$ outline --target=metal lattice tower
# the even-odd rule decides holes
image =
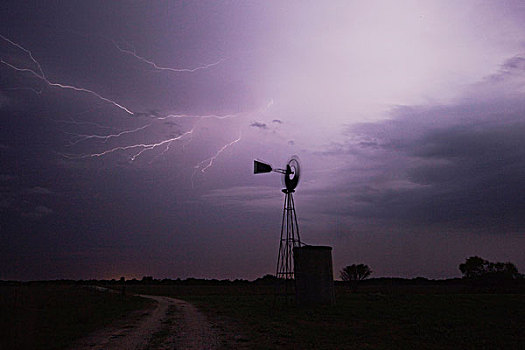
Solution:
[[[276,283],[275,302],[280,297],[284,297],[287,302],[293,300],[295,292],[294,265],[294,248],[301,247],[301,243],[297,218],[295,210],[295,205],[293,195],[298,184],[300,175],[300,169],[299,162],[297,157],[292,157],[290,161],[286,164],[286,169],[273,169],[271,165],[257,160],[254,161],[254,174],[273,172],[277,172],[283,174],[284,184],[286,188],[281,191],[285,194],[283,210],[276,274],[277,285]]]
[[[279,252],[277,262],[276,277],[279,279],[284,279],[287,285],[287,280],[294,280],[293,248],[301,246],[301,242],[294,201],[293,196],[294,190],[282,189],[285,194],[280,239]]]

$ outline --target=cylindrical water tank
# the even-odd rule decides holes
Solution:
[[[317,304],[324,304],[333,305],[335,301],[331,247],[325,246],[307,246],[295,247],[293,251],[294,259],[294,272],[296,288],[296,297],[298,305]]]

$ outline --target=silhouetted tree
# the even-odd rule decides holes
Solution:
[[[523,277],[518,271],[517,267],[513,263],[509,262],[504,263],[500,262],[493,263],[481,258],[482,257],[474,256],[466,259],[465,263],[460,264],[459,268],[462,273],[464,278],[476,284],[485,285],[494,285],[516,280]]]
[[[258,278],[254,281],[254,283],[259,284],[266,284],[273,285],[276,283],[277,279],[278,278],[274,275],[267,274],[262,277]]]
[[[351,264],[353,265],[347,266],[340,271],[340,276],[343,281],[348,282],[352,290],[355,291],[357,288],[358,282],[365,279],[369,277],[373,272],[368,265],[362,264]]]
[[[155,281],[154,280],[152,276],[143,276],[142,280],[141,281],[142,284],[151,284]]]
[[[466,259],[465,263],[460,264],[459,267],[460,271],[463,273],[463,277],[467,279],[476,279],[482,276],[487,273],[488,269],[489,262],[477,256],[473,256]]]

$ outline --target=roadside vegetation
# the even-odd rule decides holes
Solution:
[[[130,288],[138,292],[165,295],[190,301],[209,316],[212,322],[219,325],[227,324],[237,340],[237,347],[249,349],[307,348],[322,349],[471,349],[490,348],[519,349],[525,341],[525,336],[522,331],[525,327],[525,299],[521,293],[513,294],[474,292],[461,279],[446,281],[433,281],[422,278],[409,280],[381,278],[362,281],[358,292],[353,292],[342,283],[336,285],[336,305],[299,308],[292,305],[274,305],[273,288],[270,284],[231,284],[201,285],[196,284],[162,285],[136,285]]]
[[[359,282],[368,278],[373,272],[368,265],[362,264],[353,264],[348,266],[347,266],[340,271],[340,277],[342,281],[347,283],[353,291],[356,291]]]
[[[0,282],[0,349],[62,349],[72,344],[74,340],[133,312],[148,307],[152,301],[133,296],[134,293],[167,296],[185,300],[192,303],[207,315],[224,348],[253,349],[522,349],[525,342],[525,278],[512,263],[490,262],[479,257],[471,257],[458,266],[464,278],[433,280],[420,277],[411,279],[393,278],[369,278],[373,271],[365,264],[349,265],[340,272],[342,281],[335,281],[336,306],[298,307],[274,296],[276,277],[268,275],[251,282],[244,280],[165,279],[161,280],[146,275],[143,279],[100,281]],[[166,320],[161,329],[153,335],[153,345],[162,343],[176,326]],[[110,287],[114,292],[101,292]],[[168,311],[176,315],[176,307]]]
[[[148,299],[132,296],[124,296],[117,293],[103,292],[90,287],[73,284],[64,284],[60,282],[32,283],[13,283],[0,283],[0,349],[63,349],[69,347],[77,339],[86,335],[95,330],[103,327],[115,320],[128,315],[133,311],[148,307],[152,302]]]

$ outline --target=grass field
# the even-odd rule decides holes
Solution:
[[[357,293],[350,293],[342,287],[337,287],[337,305],[332,307],[319,307],[299,308],[292,306],[283,306],[277,309],[273,308],[272,287],[253,286],[135,286],[131,289],[145,293],[164,295],[184,299],[194,303],[213,319],[227,319],[235,331],[243,334],[240,345],[245,348],[264,349],[280,348],[313,349],[523,349],[525,345],[525,296],[521,294],[479,294],[457,293],[455,288],[434,286],[424,287],[414,287],[413,292],[406,286],[400,289],[390,288],[387,293],[369,287]]]
[[[128,296],[124,297],[116,293],[101,292],[90,288],[72,285],[31,284],[27,285],[0,286],[0,349],[62,349],[71,345],[74,340],[84,336],[96,329],[103,327],[112,321],[128,314],[134,310],[147,307],[152,301],[142,298]]]
[[[284,305],[274,308],[273,286],[250,284],[224,285],[132,285],[125,287],[128,292],[170,296],[190,301],[207,313],[214,324],[223,325],[222,331],[233,332],[239,348],[249,349],[482,349],[523,349],[525,342],[525,294],[508,294],[474,293],[459,286],[422,285],[406,286],[363,286],[358,293],[351,293],[341,285],[336,288],[337,303],[334,307],[322,306],[302,308]],[[63,349],[77,339],[134,310],[148,306],[149,300],[115,293],[105,293],[76,285],[32,284],[0,287],[0,349]]]

